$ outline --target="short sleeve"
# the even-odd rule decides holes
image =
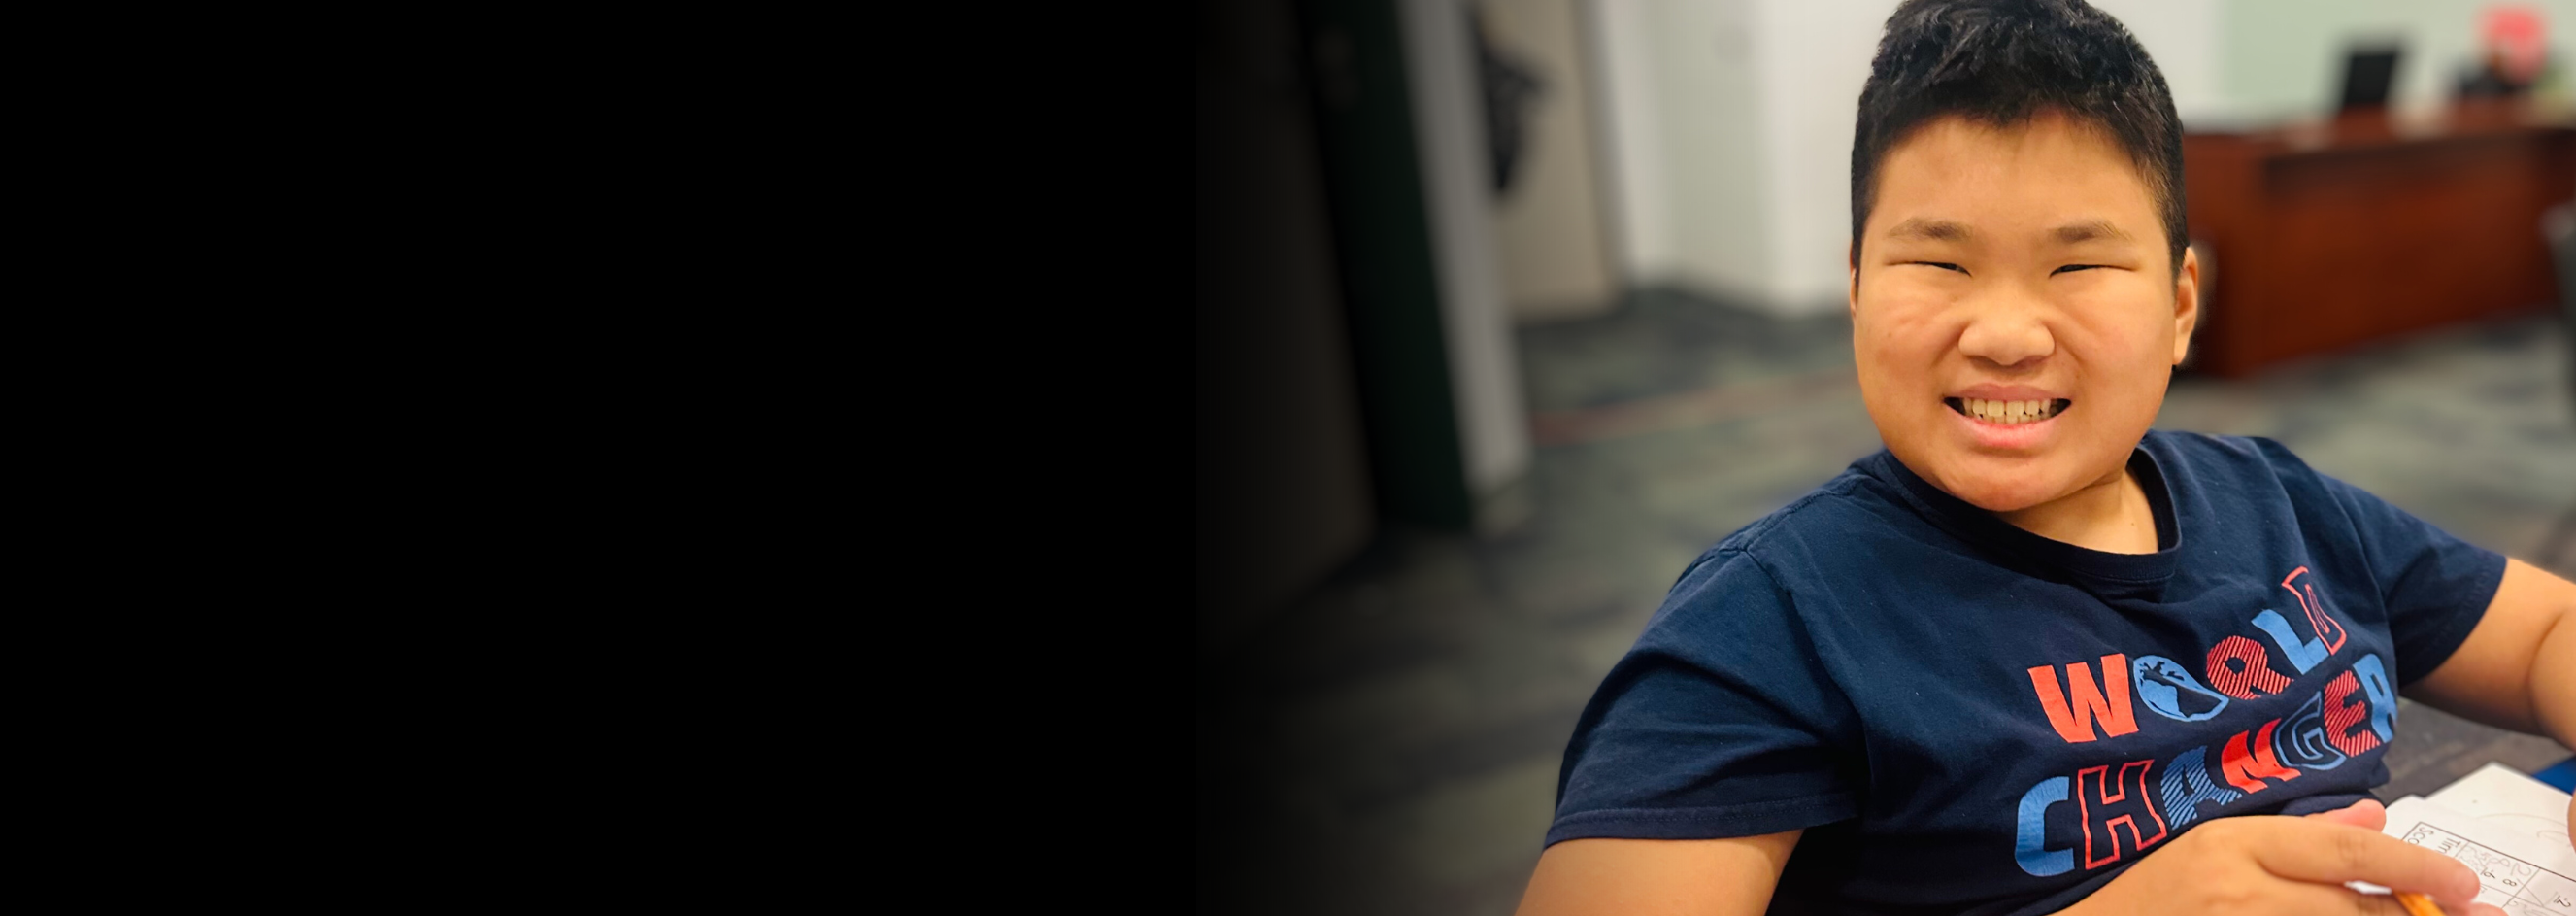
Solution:
[[[1769,834],[1852,818],[1859,810],[1860,727],[1851,705],[1830,678],[1795,615],[1794,596],[1784,593],[1758,563],[1741,552],[1721,551],[1703,558],[1676,585],[1635,646],[1618,662],[1587,706],[1569,745],[1560,778],[1557,814],[1546,843],[1582,838],[1708,839]]]
[[[2387,610],[2399,685],[2411,684],[2434,671],[2462,644],[2477,625],[2496,592],[2507,564],[2504,556],[2462,540],[2358,488],[2319,473],[2318,480],[2354,523],[2363,555]]]

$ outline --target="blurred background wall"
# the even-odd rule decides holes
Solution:
[[[2332,106],[2343,49],[2351,42],[2393,41],[2403,46],[2409,59],[2399,73],[2391,104],[2419,110],[2446,102],[2462,69],[2475,63],[2481,51],[2478,34],[2481,12],[2504,4],[2458,0],[2237,0],[2211,4],[2203,41],[2221,51],[2214,74],[2221,91],[2201,113],[2240,123],[2309,115]],[[2537,10],[2549,27],[2556,58],[2564,62],[2570,28],[2576,28],[2576,2],[2552,0],[2510,5]],[[2128,5],[2105,7],[2126,18]],[[2150,43],[2161,65],[2163,51]]]

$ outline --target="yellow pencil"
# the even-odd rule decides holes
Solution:
[[[2441,909],[2426,896],[2419,893],[2403,891],[2396,891],[2393,895],[2411,916],[2445,916]]]

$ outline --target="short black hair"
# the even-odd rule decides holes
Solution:
[[[2187,241],[2181,128],[2167,83],[2141,44],[2115,18],[2078,0],[1906,0],[1889,19],[1860,98],[1851,159],[1852,267],[1859,266],[1865,221],[1875,203],[1876,173],[1887,152],[1921,125],[1952,114],[1992,128],[2015,127],[2050,109],[2099,129],[2130,157],[2161,213],[2174,268],[2178,273]]]

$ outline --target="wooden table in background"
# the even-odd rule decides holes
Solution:
[[[2191,134],[2184,139],[2190,232],[2211,263],[2194,366],[2220,375],[2243,376],[2275,363],[2431,327],[2527,309],[2556,301],[2557,287],[2538,221],[2546,208],[2576,198],[2576,127],[2533,123],[2496,112],[2455,112],[2438,128],[2396,132],[2384,115],[2362,114],[2306,129],[2244,134]]]

